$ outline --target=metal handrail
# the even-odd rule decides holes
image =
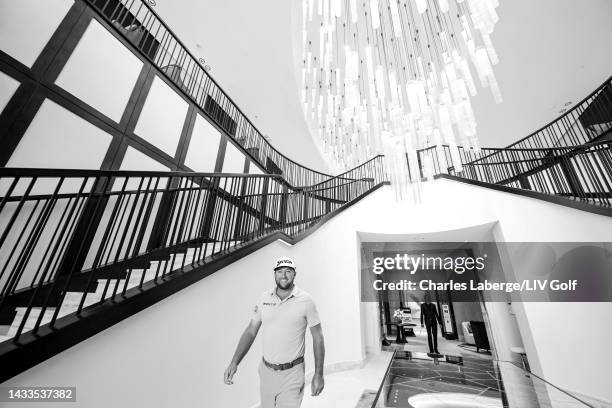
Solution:
[[[266,160],[270,159],[279,167],[288,182],[292,185],[310,185],[335,177],[299,164],[281,153],[271,145],[231,98],[224,91],[168,26],[144,0],[84,0],[88,5],[126,40],[132,44],[159,72],[172,82],[230,137],[247,150],[251,148],[259,149],[263,157],[248,152],[263,168],[267,168]],[[131,27],[136,25],[144,29],[135,32],[124,32],[126,25]],[[170,66],[174,67],[170,74],[166,68]]]
[[[440,158],[435,149],[422,150],[419,154],[420,161],[429,160],[433,165],[433,175],[446,173],[470,180],[567,197],[591,204],[608,207],[612,205],[612,140],[603,140],[582,145],[539,149],[511,148],[491,149],[497,152],[475,160],[465,160],[468,155],[461,151],[460,158],[463,163],[454,163],[448,147],[440,147],[443,151]]]
[[[417,151],[417,156],[422,177],[446,173],[471,180],[567,197],[606,207],[612,205],[612,142],[610,138],[612,131],[612,76],[594,91],[563,115],[522,139],[506,147],[498,148],[466,149],[460,146],[456,148],[446,145],[431,146]]]
[[[608,116],[608,122],[612,122],[612,76],[605,81],[594,91],[566,112],[561,115],[527,136],[503,148],[489,149],[494,151],[490,153],[483,153],[485,149],[481,149],[483,152],[476,154],[482,159],[495,154],[499,151],[507,149],[518,149],[525,148],[542,149],[559,147],[578,146],[598,138],[610,132],[612,127],[602,129],[601,133],[594,131],[589,132],[580,122],[580,118],[589,108],[594,109],[602,116]],[[568,135],[571,136],[569,142],[562,146],[550,146],[551,141],[555,143],[563,142],[563,138]],[[602,99],[597,101],[598,96]],[[576,126],[579,129],[572,129]]]
[[[548,386],[553,388],[557,391],[570,398],[572,402],[578,401],[580,403],[589,408],[596,408],[596,407],[564,389],[552,383],[531,371],[531,370],[525,367],[524,364],[520,365],[520,364],[514,361],[504,360],[500,360],[496,359],[492,361],[498,365],[498,369],[501,364],[509,365],[519,370],[526,376],[530,378],[534,378],[544,383]],[[503,377],[503,371],[502,374]]]
[[[511,148],[516,145],[536,136],[539,133],[550,127],[564,118],[566,118],[577,110],[585,104],[587,104],[593,97],[597,95],[604,89],[610,86],[612,82],[612,76],[610,76],[596,89],[583,99],[568,110],[559,116],[535,131],[521,139],[505,147],[507,148]]]
[[[278,232],[295,237],[330,215],[381,185],[385,180],[382,157],[377,157],[321,185],[297,189],[290,186],[281,175],[268,175],[145,171],[0,168],[0,218],[3,228],[0,232],[0,319],[12,318],[11,312],[17,307],[25,308],[25,313],[10,335],[15,343],[24,332],[37,333],[43,324],[53,328],[57,319],[67,314],[79,315],[85,307],[117,299],[134,285],[142,289],[144,282],[157,281],[189,265],[204,265],[238,248]],[[35,310],[38,315],[27,320]],[[91,301],[92,293],[99,297]]]

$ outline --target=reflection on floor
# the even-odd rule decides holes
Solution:
[[[532,376],[526,376],[523,370],[511,363],[493,361],[484,354],[479,355],[470,352],[470,355],[463,356],[464,370],[468,372],[466,380],[481,383],[476,377],[475,371],[481,370],[487,373],[484,377],[492,380],[491,367],[494,363],[499,370],[503,381],[504,400],[509,408],[586,408],[590,407]],[[302,408],[371,408],[373,400],[370,390],[378,391],[390,362],[393,353],[384,351],[379,354],[368,355],[364,365],[360,368],[337,372],[327,372],[325,376],[325,389],[320,396],[314,397],[310,396],[310,378],[307,382]],[[428,402],[427,408],[439,406],[446,408],[460,406],[464,408],[482,407],[482,401],[474,400],[467,403],[464,398],[457,398],[458,393],[430,392],[426,383],[425,389],[417,393],[419,397],[435,395],[437,397],[455,397],[453,405],[445,401],[445,405],[432,405],[431,398]],[[446,367],[451,367],[450,373],[456,377],[460,371],[456,364],[437,361],[441,365],[435,366],[435,361],[431,359],[423,361],[399,359],[405,364],[411,363],[433,367],[438,372]],[[419,381],[432,382],[439,380],[416,378],[413,386],[419,387]],[[391,398],[389,407],[399,407],[400,397],[395,404]],[[607,405],[595,404],[591,407],[604,408],[611,408]],[[492,395],[495,390],[491,387],[483,395]],[[459,384],[458,385],[478,388],[471,384]],[[383,403],[384,399],[380,398],[378,402]],[[475,394],[459,394],[470,396]],[[385,406],[378,404],[377,408]],[[418,356],[416,352],[410,354]]]
[[[501,392],[493,362],[479,358],[453,356],[445,356],[441,358],[432,358],[427,353],[415,352],[397,351],[392,361],[380,392],[376,407],[414,407],[407,401],[418,394],[443,393],[460,394],[464,397],[472,398],[471,402],[465,402],[469,405],[436,405],[429,401],[429,405],[422,405],[429,407],[445,406],[450,407],[458,406],[473,407],[502,407]],[[486,405],[482,405],[481,401],[487,401]]]
[[[490,352],[481,349],[478,353],[475,346],[466,345],[458,340],[447,340],[438,333],[438,348],[441,353],[445,355],[451,355],[468,357],[489,360],[493,358]],[[402,344],[395,343],[396,334],[389,334],[385,337],[390,344],[389,346],[384,346],[383,349],[389,351],[405,351],[428,352],[429,348],[428,346],[426,330],[423,328],[414,328],[415,336],[410,337],[406,337],[406,343]]]

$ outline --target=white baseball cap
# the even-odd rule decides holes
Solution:
[[[289,267],[295,270],[296,269],[294,261],[291,258],[287,257],[281,257],[276,260],[273,268],[274,270],[278,269],[282,267]]]

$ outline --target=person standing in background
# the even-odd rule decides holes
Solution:
[[[421,327],[425,326],[427,331],[429,351],[433,354],[440,354],[437,348],[437,325],[439,324],[442,329],[442,321],[435,305],[436,304],[431,303],[431,297],[429,293],[424,294],[424,301],[421,305]]]

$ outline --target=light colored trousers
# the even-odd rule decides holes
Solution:
[[[303,399],[305,380],[305,366],[303,362],[289,369],[280,371],[276,371],[268,367],[261,361],[259,365],[261,403],[260,408],[299,408]]]

